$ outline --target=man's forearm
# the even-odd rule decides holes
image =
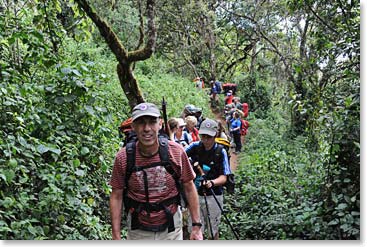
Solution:
[[[188,203],[188,209],[189,209],[192,220],[192,222],[200,222],[200,216],[199,205],[198,194],[196,190],[196,188],[193,182],[191,181],[189,182],[184,184],[184,188],[186,196]]]
[[[122,190],[112,190],[111,196],[110,199],[110,213],[111,217],[112,235],[112,239],[117,239],[115,240],[121,239],[121,221],[122,201]]]
[[[226,175],[222,175],[217,178],[212,180],[214,184],[212,185],[217,186],[222,186],[226,183],[227,179]]]

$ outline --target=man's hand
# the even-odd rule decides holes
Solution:
[[[201,227],[197,226],[193,226],[195,227],[192,227],[191,235],[190,236],[190,240],[203,240],[203,235],[201,229]]]
[[[212,188],[213,186],[214,188],[214,182],[211,180],[207,180],[203,182],[203,185],[208,189]]]

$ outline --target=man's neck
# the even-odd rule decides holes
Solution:
[[[157,145],[146,146],[141,143],[142,142],[138,142],[139,152],[143,157],[148,157],[148,158],[153,156],[157,154],[159,150],[159,145],[158,140],[156,144]]]
[[[207,147],[203,144],[205,150],[208,151],[209,151],[214,147],[215,143],[215,141],[211,146],[207,148]]]

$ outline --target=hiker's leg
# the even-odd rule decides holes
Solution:
[[[219,206],[218,204],[214,198],[214,196],[210,195],[212,196],[207,196],[208,201],[208,205],[210,212],[210,222],[212,227],[214,238],[215,239],[219,239],[219,227],[221,220],[221,209],[223,209],[223,195],[216,195],[216,197],[219,203]],[[208,227],[207,229],[209,234],[208,234],[210,239],[212,239],[209,226]]]

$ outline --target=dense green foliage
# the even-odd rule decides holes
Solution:
[[[1,136],[2,163],[1,170],[1,231],[3,239],[108,239],[110,234],[108,201],[110,190],[108,183],[114,153],[119,149],[119,143],[117,127],[121,121],[127,118],[129,110],[113,73],[105,74],[109,66],[113,66],[111,59],[100,56],[98,62],[90,61],[90,55],[99,52],[93,47],[83,44],[83,52],[78,52],[80,46],[69,40],[70,49],[65,51],[64,59],[37,80],[41,83],[33,83],[28,79],[17,80],[18,73],[13,72],[15,76],[6,76],[1,84],[2,103],[1,108],[2,115],[1,120],[2,127]],[[136,70],[144,72],[140,76],[142,86],[147,93],[146,98],[159,104],[162,96],[166,96],[169,116],[178,116],[186,103],[196,103],[205,104],[205,98],[195,91],[193,84],[189,80],[164,74],[164,69],[160,75],[150,73],[147,68],[154,69],[154,63],[147,62]],[[157,84],[166,86],[157,91]],[[78,57],[85,58],[75,63]],[[164,92],[174,92],[168,96]],[[198,100],[198,96],[204,100]]]
[[[236,193],[226,197],[226,208],[227,214],[235,228],[239,233],[242,239],[360,239],[360,205],[359,192],[352,194],[345,193],[355,183],[348,176],[348,169],[342,168],[338,176],[343,176],[342,180],[333,181],[333,185],[327,184],[328,162],[325,162],[329,154],[327,148],[322,152],[311,152],[307,147],[305,137],[291,139],[286,135],[287,123],[275,110],[265,119],[250,118],[251,127],[246,138],[245,153],[240,160],[240,166],[237,172],[238,185]],[[225,222],[222,222],[222,235],[224,239],[234,239],[232,231]],[[331,187],[341,185],[346,187],[339,192],[331,191]],[[326,199],[327,193],[331,193],[330,201]],[[326,187],[330,191],[325,191]]]
[[[206,80],[215,74],[218,79],[237,83],[241,100],[250,103],[250,127],[236,173],[238,184],[235,194],[226,196],[225,210],[242,239],[360,239],[360,156],[359,5],[353,1],[344,2],[291,0],[287,1],[197,1],[157,1],[158,36],[156,54],[149,59],[135,64],[134,72],[146,100],[159,104],[165,96],[169,117],[178,116],[187,103],[203,107],[205,116],[214,117],[209,109],[206,91],[197,91],[191,79],[201,74]],[[117,126],[129,116],[130,107],[119,83],[116,72],[116,60],[92,24],[73,1],[61,0],[5,1],[0,11],[0,239],[111,239],[111,232],[108,201],[111,189],[108,183],[115,154],[121,146]],[[110,23],[128,50],[135,49],[139,37],[139,21],[137,1],[95,1],[90,1]],[[235,239],[224,219],[220,228],[222,239]]]

